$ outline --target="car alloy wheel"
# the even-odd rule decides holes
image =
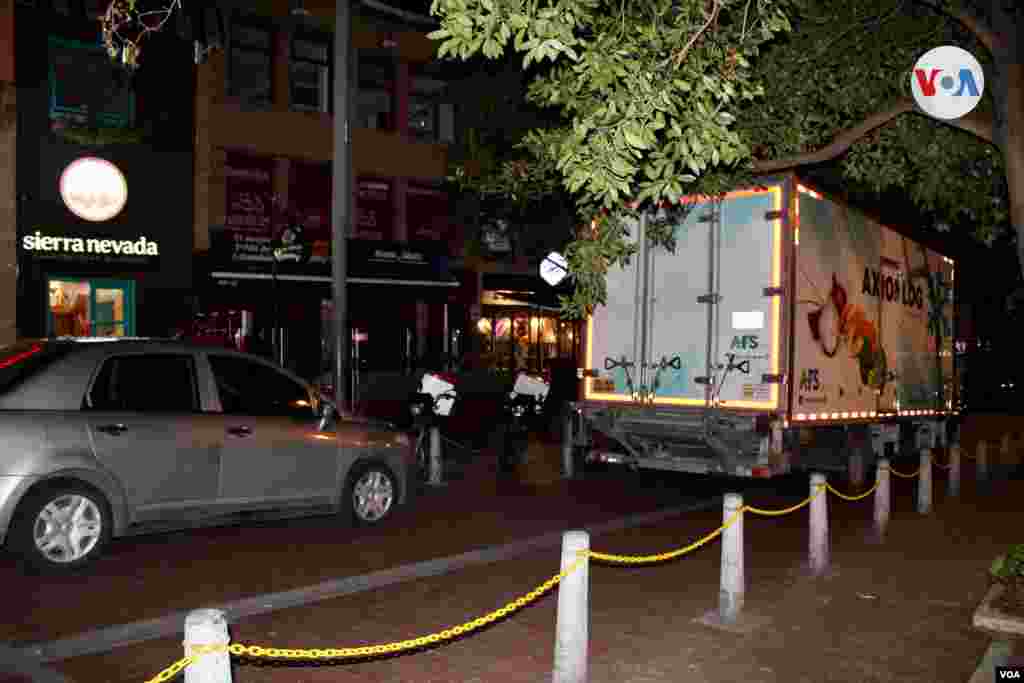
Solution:
[[[66,494],[53,499],[37,513],[33,526],[33,537],[37,551],[49,560],[58,564],[67,564],[82,560],[90,554],[99,542],[103,531],[103,518],[98,506],[92,499],[76,494]]]
[[[73,485],[44,490],[26,501],[12,531],[24,558],[31,565],[40,570],[65,571],[83,566],[99,555],[110,536],[110,518],[102,498],[84,486]]]
[[[384,520],[392,511],[396,501],[397,489],[393,476],[387,470],[380,466],[371,466],[361,471],[354,479],[351,488],[351,500],[352,510],[357,522],[363,524],[375,524]]]

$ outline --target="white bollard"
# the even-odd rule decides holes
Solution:
[[[883,458],[878,461],[876,477],[878,487],[875,493],[874,522],[874,539],[880,542],[884,540],[890,516],[891,506],[891,495],[889,462],[888,458]]]
[[[225,612],[215,609],[200,609],[192,611],[186,616],[184,646],[186,656],[193,654],[192,648],[199,646],[226,646],[230,643]],[[184,683],[231,683],[232,679],[230,659],[230,654],[225,651],[202,654],[185,669]]]
[[[574,438],[573,429],[574,423],[573,410],[572,406],[567,406],[565,418],[563,422],[562,445],[562,468],[563,478],[570,479],[574,477]]]
[[[925,515],[930,514],[932,505],[932,461],[930,448],[923,448],[920,454],[920,470],[918,478],[918,492],[917,509],[919,514]]]
[[[558,592],[555,651],[552,683],[585,683],[588,679],[589,585],[589,558],[584,558],[576,569],[560,581]],[[588,531],[568,531],[563,534],[561,571],[565,571],[578,560],[581,551],[589,551],[590,547]]]
[[[721,571],[719,601],[719,617],[724,624],[734,624],[740,617],[744,603],[745,582],[744,559],[743,516],[742,512],[735,521],[722,532]],[[729,521],[743,506],[743,499],[740,494],[730,493],[723,497],[723,522]]]
[[[428,484],[432,486],[443,486],[443,480],[442,447],[440,429],[436,426],[431,426],[429,430]]]
[[[978,441],[976,459],[976,477],[978,484],[986,484],[989,478],[989,472],[987,458],[987,442],[983,441]]]
[[[959,496],[960,492],[960,480],[961,476],[960,465],[960,445],[954,444],[949,447],[949,468],[948,497],[954,498]]]
[[[828,492],[819,488],[825,485],[826,481],[825,475],[820,473],[812,473],[810,479],[810,495],[814,497],[810,504],[810,525],[808,567],[812,575],[819,576],[827,573],[829,566],[828,507],[827,509]]]

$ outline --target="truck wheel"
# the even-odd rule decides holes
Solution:
[[[41,489],[29,495],[20,505],[11,527],[11,544],[28,568],[44,573],[68,573],[85,567],[99,556],[111,537],[112,519],[107,501],[93,489],[82,484],[70,483]]]

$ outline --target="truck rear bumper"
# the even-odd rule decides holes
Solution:
[[[608,451],[593,450],[586,453],[585,462],[589,464],[602,464],[626,466],[632,469],[643,469],[703,474],[716,474],[720,475],[753,478],[769,478],[788,473],[790,469],[786,463],[757,464],[746,466],[740,464],[729,470],[715,459],[668,457],[664,458],[648,457],[634,457],[627,454]]]

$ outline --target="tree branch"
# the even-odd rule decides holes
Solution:
[[[886,124],[904,113],[912,112],[921,115],[926,115],[919,109],[911,98],[900,98],[887,108],[871,115],[861,123],[838,134],[829,145],[818,150],[781,159],[769,160],[754,160],[754,172],[759,173],[767,173],[830,161],[842,155],[856,142],[872,131]],[[976,110],[959,119],[939,122],[971,133],[987,143],[993,143],[993,118]]]
[[[942,3],[928,0],[914,0],[919,4],[929,8],[960,23],[966,28],[992,53],[1002,45],[1003,38],[984,17],[965,8],[958,10],[950,10],[943,7]]]
[[[695,43],[708,29],[718,16],[720,8],[719,0],[712,0],[713,4],[712,10],[705,23],[690,39],[675,57],[675,68],[678,69],[681,65],[689,51]]]

